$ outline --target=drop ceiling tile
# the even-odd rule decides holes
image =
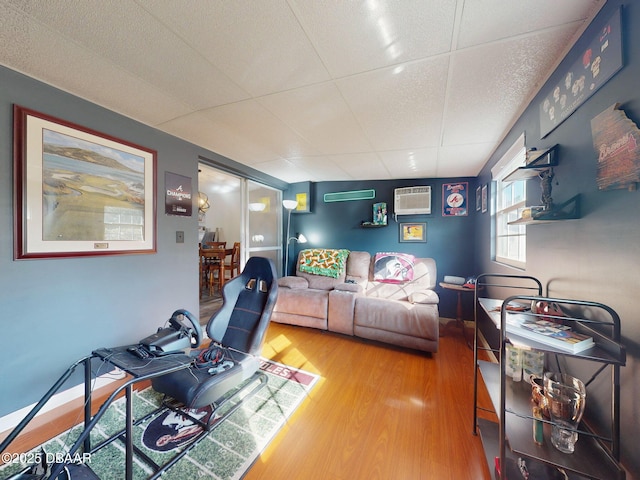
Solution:
[[[232,150],[236,147],[240,152],[253,152],[248,156],[244,153],[242,157],[231,156],[234,160],[253,163],[277,157],[285,158],[306,155],[316,155],[320,153],[315,149],[304,139],[288,127],[255,100],[249,100],[202,111],[202,113],[218,130],[212,133]]]
[[[397,67],[384,69],[338,80],[337,85],[374,148],[378,150],[395,150],[435,146],[439,143],[448,65],[448,58],[407,63]]]
[[[432,147],[430,148],[414,149],[398,151],[392,151],[380,152],[379,155],[382,161],[391,174],[391,178],[432,178],[436,176],[437,168],[438,148]]]
[[[257,163],[253,167],[267,174],[289,183],[294,183],[308,181],[310,177],[310,173],[286,160],[282,159],[275,160]]]
[[[137,0],[144,8],[177,31],[182,38],[204,58],[221,70],[238,85],[253,96],[259,96],[328,80],[328,73],[285,0],[256,1],[252,0]]]
[[[370,0],[363,2],[332,2],[329,8],[326,2],[318,2],[303,0],[290,0],[290,4],[333,77],[337,78],[421,58],[448,52],[451,46],[452,31],[456,8],[455,3],[449,0],[404,0],[398,3],[379,0]]]
[[[45,23],[68,39],[93,52],[96,64],[111,62],[182,101],[194,107],[203,108],[219,105],[248,98],[248,94],[230,80],[218,69],[156,19],[134,2],[81,2],[66,0],[51,0],[46,2],[38,2],[40,8],[29,10],[29,15],[41,22]],[[70,5],[73,5],[73,15],[69,15]]]
[[[30,17],[25,17],[12,7],[0,3],[0,63],[39,80],[124,115],[150,125],[183,115],[191,111],[189,106],[159,90],[155,86],[109,62],[97,62],[94,53],[75,42],[70,41]]]
[[[333,82],[328,82],[263,97],[258,100],[261,104],[292,129],[305,139],[320,152],[328,154],[370,151],[371,147],[356,119]]]
[[[161,125],[162,130],[233,160],[251,166],[259,162],[269,161],[281,158],[278,153],[252,140],[247,140],[246,132],[234,130],[233,126],[217,118],[211,116],[211,112],[195,112],[172,120]]]
[[[568,42],[572,34],[571,27],[527,37],[461,51],[452,56],[450,88],[448,92],[447,109],[444,125],[443,145],[447,146],[474,143],[484,143],[498,141],[508,130],[512,122],[531,99],[523,97],[523,92],[533,92],[537,91],[551,68],[559,50]]]
[[[446,147],[441,147],[438,152],[437,169],[434,176],[443,177],[477,176],[497,146],[499,142],[491,143],[476,144]]]
[[[511,0],[466,0],[464,6],[457,48],[464,48],[514,36],[565,25],[576,22],[580,23],[588,18],[604,4],[606,0],[537,0],[533,2],[515,2]],[[580,25],[574,25],[570,28],[577,29]]]
[[[347,173],[335,162],[331,156],[313,156],[309,157],[299,157],[287,159],[292,165],[311,174],[317,181],[330,181],[349,180],[351,179]]]
[[[394,178],[387,167],[375,152],[368,152],[364,153],[359,153],[336,155],[332,155],[328,158],[342,169],[348,176],[343,180],[381,180]]]

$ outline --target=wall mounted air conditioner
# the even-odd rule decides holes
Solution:
[[[394,190],[394,215],[431,214],[431,186],[416,186],[414,187],[398,188]]]

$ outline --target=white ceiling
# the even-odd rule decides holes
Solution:
[[[476,176],[509,128],[606,0],[93,0],[0,0],[0,60],[1,64],[288,182],[467,176]]]

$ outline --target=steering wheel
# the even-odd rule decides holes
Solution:
[[[171,326],[178,331],[184,332],[190,339],[191,348],[196,348],[201,344],[203,333],[200,324],[194,316],[188,311],[184,309],[179,309],[174,312],[169,320]],[[190,326],[185,322],[185,318],[190,321]]]

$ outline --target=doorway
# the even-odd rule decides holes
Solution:
[[[225,242],[228,249],[236,242],[240,242],[240,271],[250,256],[261,256],[270,258],[274,263],[280,276],[282,261],[282,192],[271,187],[225,172],[206,163],[199,162],[198,179],[199,201],[205,205],[198,213],[199,242]],[[200,321],[205,324],[212,314],[220,308],[222,301],[220,292],[216,290],[209,296],[209,289],[204,289],[200,298]]]

